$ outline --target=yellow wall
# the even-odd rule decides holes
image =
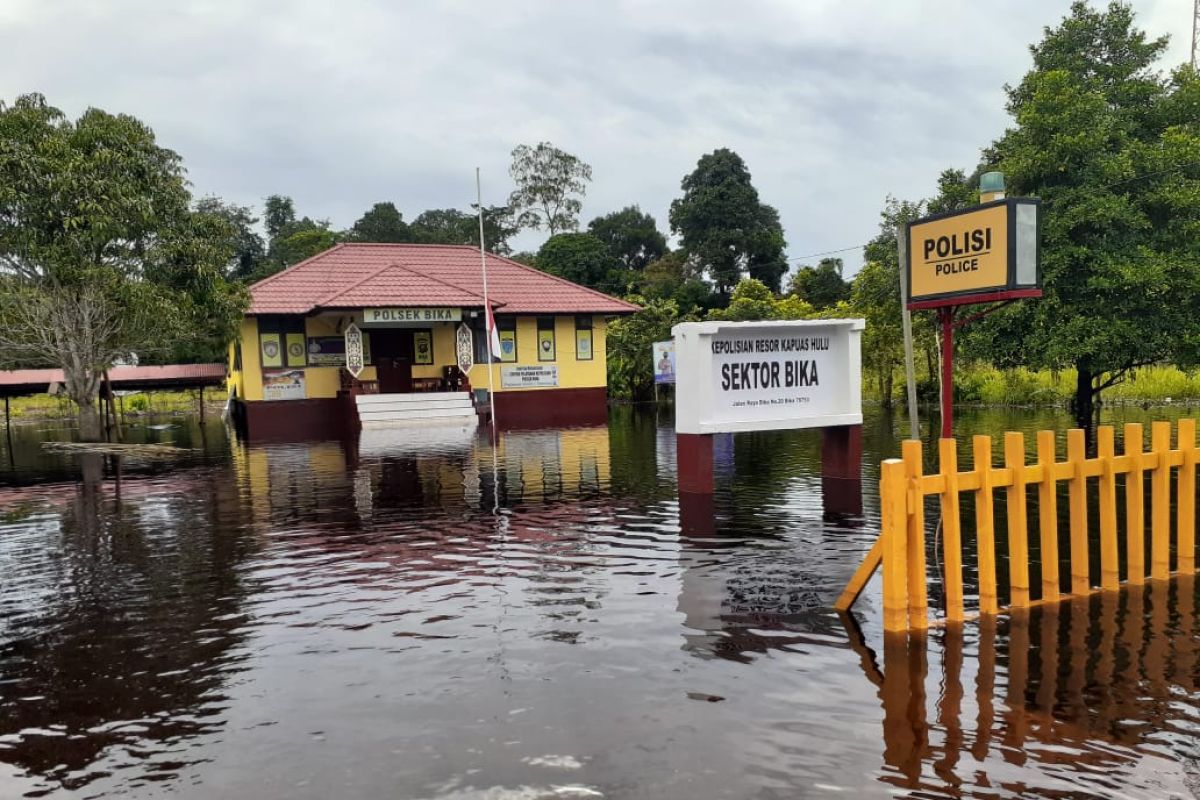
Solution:
[[[576,361],[575,318],[572,314],[555,317],[556,361],[540,362],[537,358],[537,316],[517,317],[517,361],[492,365],[495,391],[538,391],[538,388],[502,389],[500,367],[518,365],[558,367],[559,388],[605,387],[606,381],[605,319],[599,316],[593,316],[593,360]],[[235,388],[241,400],[261,401],[263,396],[258,328],[255,317],[245,317],[240,328],[240,340],[242,344],[242,371],[233,370],[235,345],[231,345],[229,352],[230,376],[226,384],[231,394]],[[434,364],[413,366],[413,378],[441,378],[443,367],[456,362],[455,339],[457,323],[433,323]],[[305,368],[307,398],[335,398],[340,388],[340,367],[325,366]],[[336,318],[317,316],[306,318],[306,336],[336,336]],[[474,388],[488,388],[487,365],[477,364],[468,375]],[[364,381],[377,379],[374,366],[367,366],[360,377]]]
[[[558,388],[584,388],[605,387],[607,383],[605,338],[606,332],[605,318],[593,315],[593,359],[589,361],[576,360],[575,331],[575,315],[556,316],[555,329],[555,362],[542,362],[537,359],[537,317],[517,317],[517,361],[492,364],[492,381],[497,392],[539,391],[538,387],[518,389],[502,389],[500,367],[509,366],[558,366]],[[469,376],[473,388],[488,388],[488,377],[485,365],[477,364],[472,370]]]

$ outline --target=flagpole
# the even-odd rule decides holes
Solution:
[[[492,329],[495,324],[489,300],[484,233],[484,222],[481,189],[480,168],[476,167],[477,199],[479,222],[480,251],[485,318],[485,339],[487,354],[488,388],[492,431],[494,442],[497,434],[493,379],[493,356],[491,340],[492,334]]]

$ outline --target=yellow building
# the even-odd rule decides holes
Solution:
[[[499,346],[489,372],[482,267],[478,249],[467,246],[396,244],[341,244],[249,287],[253,299],[237,340],[231,344],[229,390],[236,422],[248,438],[292,439],[343,435],[363,426],[462,422],[486,404],[488,388],[494,388],[497,423],[505,428],[601,422],[606,416],[605,328],[612,317],[637,311],[636,306],[493,254],[486,255],[488,291]]]

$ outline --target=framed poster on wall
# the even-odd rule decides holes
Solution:
[[[283,350],[280,333],[261,333],[260,339],[262,366],[266,368],[282,367],[284,365],[283,360]]]
[[[433,365],[432,334],[431,330],[419,330],[413,332],[414,350],[414,363],[418,365]]]

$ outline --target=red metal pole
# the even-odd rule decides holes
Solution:
[[[953,335],[954,327],[953,323],[955,307],[944,307],[938,310],[942,329],[942,340],[941,344],[942,354],[941,407],[941,438],[951,438],[953,428]]]

